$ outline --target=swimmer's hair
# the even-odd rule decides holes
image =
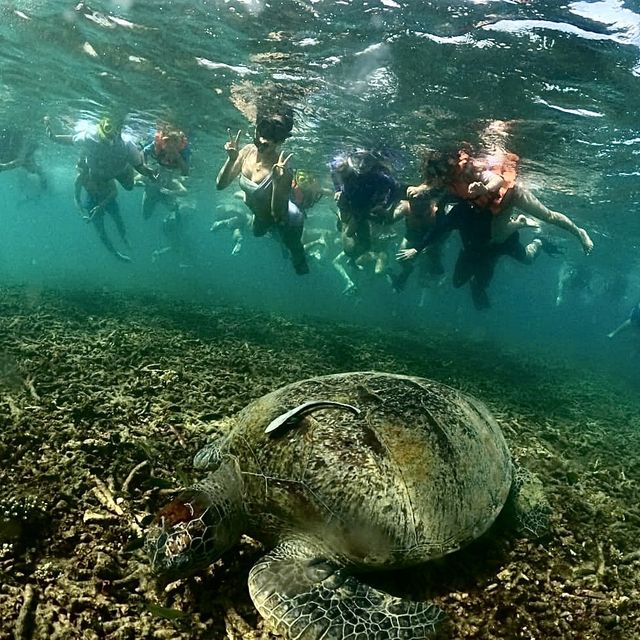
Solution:
[[[277,142],[281,142],[290,137],[294,122],[293,109],[286,108],[279,111],[258,113],[256,123],[256,131],[264,136]]]
[[[421,154],[419,171],[423,181],[427,182],[431,179],[444,177],[450,172],[449,160],[450,154],[439,150],[425,149]]]
[[[471,157],[474,157],[474,149],[471,143],[464,141],[436,149],[426,149],[422,151],[420,159],[420,174],[423,180],[436,177],[445,177],[451,173],[452,167],[451,162],[457,163],[460,158],[461,154],[466,154]]]

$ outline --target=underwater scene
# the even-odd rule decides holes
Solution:
[[[0,17],[0,640],[276,639],[325,640],[519,639],[640,640],[640,262],[640,6],[629,0],[430,0],[3,0]]]

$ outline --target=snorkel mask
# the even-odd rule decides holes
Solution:
[[[97,133],[98,137],[101,141],[105,141],[113,143],[121,134],[122,126],[121,122],[109,116],[104,116],[99,122],[97,126]]]
[[[264,151],[267,147],[269,143],[276,145],[282,142],[289,137],[293,123],[291,119],[281,115],[258,118],[255,131],[254,142],[259,151]]]

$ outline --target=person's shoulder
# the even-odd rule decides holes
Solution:
[[[238,155],[238,161],[241,163],[248,161],[255,157],[257,153],[257,147],[253,143],[249,143],[240,149]]]
[[[246,156],[257,152],[257,148],[255,144],[253,143],[248,143],[240,149],[239,154],[239,156]]]

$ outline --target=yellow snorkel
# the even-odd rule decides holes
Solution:
[[[122,122],[114,117],[109,116],[105,116],[98,121],[97,132],[98,138],[102,141],[112,141],[120,134],[122,127]]]

